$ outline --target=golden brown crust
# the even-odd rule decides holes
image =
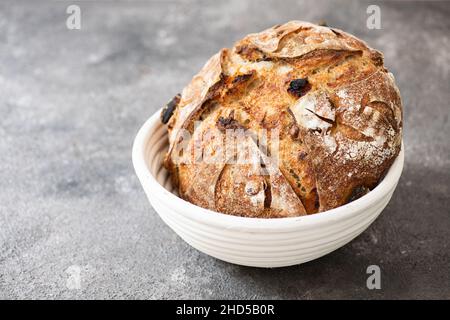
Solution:
[[[284,217],[315,213],[337,207],[363,194],[375,186],[394,160],[400,150],[402,131],[402,109],[400,96],[392,75],[384,68],[382,53],[370,48],[362,41],[342,31],[299,21],[292,21],[256,34],[251,34],[236,43],[232,49],[223,49],[209,60],[183,91],[179,102],[168,124],[170,146],[165,163],[179,189],[180,196],[197,205],[228,214],[257,217]],[[229,161],[237,157],[238,151],[229,152],[226,145],[219,143],[230,129],[251,133],[238,138],[239,144],[253,151],[246,164]],[[279,133],[279,140],[266,142],[267,152],[260,151],[261,129]],[[275,150],[278,156],[277,162],[271,155]],[[217,161],[210,161],[214,157],[224,156]],[[189,134],[184,137],[181,129],[185,129]],[[201,157],[209,155],[209,161]]]

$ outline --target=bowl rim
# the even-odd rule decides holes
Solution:
[[[385,198],[394,191],[402,172],[404,163],[404,146],[402,141],[401,150],[381,182],[370,192],[358,199],[336,208],[315,214],[295,217],[271,218],[243,217],[230,215],[203,208],[189,202],[175,195],[163,187],[156,179],[150,171],[145,158],[146,148],[148,142],[155,130],[161,126],[159,109],[142,125],[135,138],[132,150],[132,161],[137,175],[144,189],[150,188],[152,192],[151,197],[157,199],[179,214],[203,224],[228,229],[236,229],[248,231],[269,231],[278,232],[282,229],[286,232],[321,225],[325,225],[348,219],[363,212]]]

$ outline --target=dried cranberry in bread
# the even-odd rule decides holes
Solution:
[[[178,97],[171,101],[170,107],[165,109],[162,118],[168,125],[170,147],[164,161],[182,198],[202,207],[229,214],[254,217],[286,217],[317,213],[340,206],[361,196],[377,185],[400,151],[402,135],[402,108],[400,95],[392,75],[384,67],[382,54],[355,37],[340,30],[299,21],[292,21],[245,37],[229,49],[223,49],[211,58]],[[212,138],[240,128],[255,134],[239,138],[238,145],[244,144],[253,151],[254,162],[238,163],[229,160],[236,155],[225,152],[226,147]],[[275,146],[268,141],[268,153],[261,151],[257,143],[261,129],[278,133],[279,140]],[[217,161],[205,161],[200,155],[225,155]],[[273,161],[270,152],[277,152],[278,161]]]

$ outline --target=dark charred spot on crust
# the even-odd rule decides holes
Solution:
[[[370,142],[374,141],[374,138],[365,134],[359,130],[358,130],[351,126],[349,126],[343,123],[339,123],[339,126],[340,132],[348,138],[355,141],[363,141]]]
[[[231,94],[235,93],[237,94],[241,94],[245,91],[244,88],[250,85],[255,78],[256,71],[254,70],[244,74],[240,74],[236,76],[230,78],[228,82],[227,91]]]
[[[289,135],[290,135],[293,140],[294,138],[294,140],[298,138],[299,132],[299,127],[295,124],[293,124],[289,130]]]
[[[244,44],[245,45],[240,45],[236,47],[236,53],[238,54],[244,58],[250,61],[255,62],[270,60],[270,58],[265,55],[262,51],[257,48],[250,45]]]
[[[308,154],[304,151],[301,151],[298,155],[298,159],[301,161],[305,160],[305,158],[306,158]]]
[[[254,72],[250,72],[250,73],[238,75],[237,76],[233,78],[232,82],[233,84],[237,84],[245,82],[251,78],[253,76]]]
[[[318,193],[316,188],[315,187],[312,191],[314,194],[314,207],[316,211],[318,211],[320,206],[320,202]]]
[[[234,113],[233,111],[227,116],[229,117],[219,117],[218,121],[217,121],[216,125],[219,130],[223,132],[227,130],[228,129],[235,130],[239,129],[243,129],[243,127],[239,122],[234,119]]]
[[[260,185],[249,183],[245,186],[245,193],[250,196],[253,196],[259,193],[260,189],[259,186]]]
[[[352,191],[347,201],[347,203],[351,202],[361,197],[366,194],[370,191],[367,187],[363,186],[356,186]]]
[[[371,53],[370,57],[375,66],[380,67],[382,67],[384,63],[383,55],[378,51],[374,50]]]
[[[386,102],[380,101],[371,101],[364,106],[368,106],[377,111],[382,115],[382,119],[391,126],[396,131],[398,131],[398,127],[397,123],[395,119],[394,111],[391,108]]]
[[[311,88],[311,86],[307,79],[308,78],[298,78],[300,79],[295,79],[290,82],[289,87],[287,90],[290,94],[298,98],[299,98],[306,94]]]
[[[340,36],[342,36],[342,34],[334,29],[332,28],[329,29],[333,32],[333,33],[339,37]]]
[[[268,209],[271,207],[272,197],[271,186],[270,177],[266,175],[266,179],[264,183],[264,197],[265,195],[264,202],[264,208]]]
[[[161,121],[163,124],[167,124],[174,112],[180,101],[182,95],[178,94],[172,98],[166,105],[161,112]]]

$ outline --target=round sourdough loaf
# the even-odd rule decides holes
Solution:
[[[400,95],[392,75],[384,67],[382,54],[355,37],[340,30],[299,21],[292,21],[245,37],[229,49],[223,49],[212,57],[179,95],[175,96],[162,111],[161,118],[168,128],[170,146],[164,162],[182,198],[202,207],[228,214],[253,217],[289,217],[316,213],[337,207],[360,197],[374,188],[394,161],[400,150],[402,137],[402,108]]]

